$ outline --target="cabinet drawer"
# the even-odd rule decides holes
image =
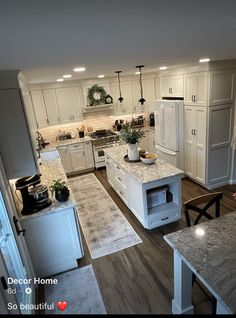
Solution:
[[[83,143],[77,143],[79,144],[71,145],[69,147],[70,151],[77,150],[84,150],[84,146]]]
[[[118,194],[125,203],[128,204],[128,193],[127,189],[123,184],[116,181],[115,187],[117,188],[115,189]]]
[[[115,163],[115,167],[114,171],[116,179],[126,187],[127,187],[126,173],[124,172],[122,168],[121,168],[117,165]]]

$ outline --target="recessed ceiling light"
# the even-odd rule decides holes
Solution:
[[[209,62],[211,60],[208,58],[203,58],[199,60],[199,62],[204,63],[205,62]]]
[[[63,82],[65,80],[63,78],[59,78],[58,77],[57,82]]]
[[[85,67],[77,67],[72,70],[75,72],[81,72],[86,70]]]
[[[71,78],[73,76],[70,74],[67,74],[63,75],[63,78]]]
[[[168,68],[166,66],[162,66],[158,69],[162,70],[166,70]]]
[[[137,75],[139,75],[141,73],[138,71],[134,73]]]
[[[98,75],[98,78],[104,78],[104,75]]]

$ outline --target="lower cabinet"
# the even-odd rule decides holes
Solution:
[[[64,169],[67,174],[70,173],[94,168],[94,160],[91,142],[87,141],[88,142],[82,142],[69,145],[65,146],[61,146],[57,147]]]
[[[45,277],[59,273],[77,267],[77,259],[83,258],[83,250],[77,214],[76,210],[72,207],[61,211],[50,213],[49,214],[30,217],[21,220],[21,223],[25,230],[25,239],[28,247],[35,272],[38,277]]]

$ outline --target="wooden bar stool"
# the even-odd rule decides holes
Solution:
[[[199,221],[202,217],[204,217],[210,220],[212,219],[220,216],[220,201],[223,197],[223,193],[221,192],[215,192],[213,193],[208,194],[200,196],[199,196],[190,200],[186,201],[183,205],[187,227],[189,227],[193,225],[197,225]],[[196,275],[192,273],[192,284],[197,283],[199,287],[212,303],[211,313],[216,316],[216,306],[217,302],[216,298],[212,295],[209,295],[202,286],[200,282],[196,279]],[[215,204],[215,213],[214,217],[209,213],[209,209]],[[189,211],[193,211],[196,217],[194,221],[190,221],[194,219],[191,212],[191,219]]]

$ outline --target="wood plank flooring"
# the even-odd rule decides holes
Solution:
[[[172,250],[163,239],[164,235],[186,227],[184,216],[178,221],[162,227],[151,230],[146,230],[142,226],[112,189],[107,181],[105,169],[98,169],[95,174],[127,219],[131,225],[141,238],[143,243],[109,255],[93,260],[92,261],[83,236],[83,243],[85,250],[85,257],[79,262],[79,266],[83,266],[89,264],[93,266],[103,298],[106,309],[108,314],[171,314],[171,301],[173,297],[173,254]],[[182,202],[189,200],[188,199],[210,192],[187,178],[182,180]],[[232,193],[236,191],[236,186],[225,186],[214,190],[223,191],[224,195],[221,207],[221,216],[236,210],[236,201],[233,200]],[[194,284],[193,293],[193,303],[197,313],[210,313],[211,309],[211,304],[196,284]]]

